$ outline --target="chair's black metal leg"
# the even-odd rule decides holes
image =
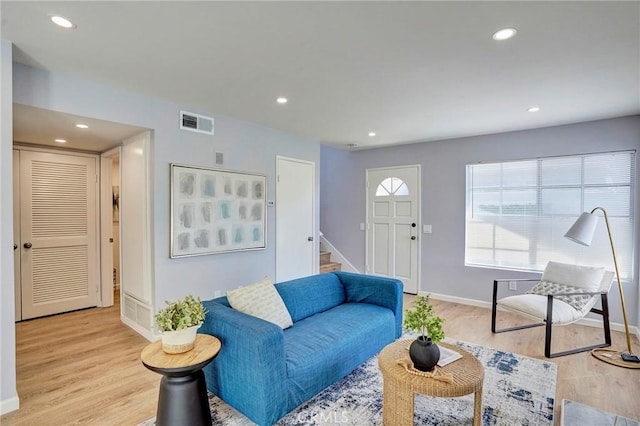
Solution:
[[[611,335],[609,318],[608,299],[607,294],[602,294],[601,296],[602,314],[603,318],[604,332],[605,342],[607,346],[610,346],[612,341],[611,339]]]
[[[493,286],[492,307],[491,329],[492,333],[496,333],[496,321],[497,299],[497,291],[498,281],[494,280]]]
[[[590,312],[602,315],[603,319],[604,333],[605,342],[603,343],[593,345],[555,353],[551,353],[551,346],[552,304],[553,296],[548,295],[548,302],[547,315],[548,319],[546,328],[547,330],[545,341],[545,357],[552,358],[584,352],[589,350],[611,346],[611,339],[607,295],[602,293],[601,297],[602,309],[591,308]]]
[[[553,321],[552,322],[553,304],[553,296],[548,294],[547,299],[547,313],[546,317],[545,344],[545,357],[550,358],[551,356],[552,327]]]

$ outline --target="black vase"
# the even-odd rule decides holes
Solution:
[[[432,371],[439,360],[440,356],[440,351],[438,346],[429,338],[425,336],[420,336],[410,345],[409,352],[410,356],[415,368],[421,371]]]

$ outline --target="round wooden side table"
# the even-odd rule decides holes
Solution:
[[[438,367],[442,373],[450,373],[453,377],[453,383],[448,383],[409,372],[404,366],[399,364],[398,360],[405,360],[411,363],[408,348],[413,340],[399,340],[385,347],[380,353],[378,359],[383,378],[383,424],[390,426],[412,426],[414,418],[414,395],[418,393],[434,397],[458,397],[474,393],[474,426],[481,426],[482,410],[482,390],[484,375],[484,369],[480,362],[472,355],[456,346],[440,342],[439,345],[459,352],[463,357],[443,367]]]
[[[204,425],[211,426],[211,418],[204,375],[201,369],[214,359],[221,347],[221,342],[215,337],[203,334],[197,334],[196,340],[193,350],[180,354],[167,354],[162,351],[162,341],[157,341],[144,348],[141,354],[142,363],[149,369],[162,375],[160,386],[156,422],[156,426],[197,425]]]

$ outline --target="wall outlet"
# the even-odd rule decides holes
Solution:
[[[509,290],[514,291],[518,290],[517,289],[517,285],[516,281],[509,281],[508,288],[509,286]]]
[[[220,290],[216,290],[215,292],[214,290],[214,298],[220,297],[222,296],[222,292]]]

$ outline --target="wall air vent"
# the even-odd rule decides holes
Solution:
[[[211,117],[209,117],[184,111],[180,111],[180,129],[213,135],[214,133],[214,119]]]

